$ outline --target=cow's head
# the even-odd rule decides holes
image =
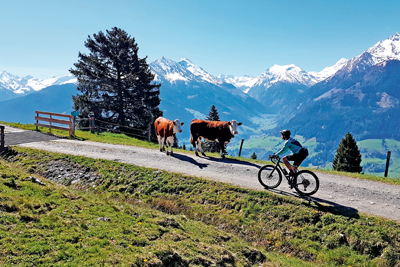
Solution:
[[[242,123],[240,122],[235,121],[237,120],[231,120],[233,121],[229,121],[228,123],[230,130],[232,134],[233,135],[238,134],[238,126],[242,125]]]
[[[174,126],[173,127],[173,133],[182,133],[181,126],[184,125],[184,122],[180,122],[179,119],[175,119],[177,120],[173,121]]]

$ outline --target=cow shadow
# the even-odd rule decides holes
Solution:
[[[179,154],[174,153],[173,157],[183,161],[185,161],[192,164],[197,166],[201,169],[208,167],[209,164],[205,164],[197,162],[196,160],[191,157],[185,155]]]
[[[221,158],[206,156],[198,156],[207,159],[211,161],[225,163],[240,165],[249,166],[255,167],[259,169],[263,165],[259,165],[254,163],[244,161],[236,160],[238,159],[225,158]]]
[[[293,197],[307,201],[305,205],[312,206],[316,206],[319,210],[329,212],[336,215],[340,215],[345,216],[349,218],[359,219],[360,217],[357,209],[339,204],[338,203],[316,197],[310,196],[302,196],[294,192],[288,192],[282,191],[278,189],[265,189],[269,191],[280,195]]]

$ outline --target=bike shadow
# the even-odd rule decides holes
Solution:
[[[182,154],[178,154],[174,153],[173,157],[183,161],[185,161],[192,164],[197,166],[201,169],[208,167],[209,164],[200,163],[195,160],[191,157]]]
[[[315,206],[319,209],[317,210],[326,211],[332,213],[332,214],[345,216],[349,218],[359,219],[360,217],[358,210],[352,207],[342,205],[335,202],[320,198],[311,196],[302,196],[295,192],[291,193],[291,192],[282,191],[277,189],[265,189],[269,191],[280,195],[289,196],[308,201],[307,205],[310,206]]]
[[[210,160],[211,161],[225,163],[240,165],[255,167],[259,169],[260,167],[261,169],[261,165],[260,165],[253,163],[244,161],[236,160],[238,159],[225,158],[221,158],[206,156],[199,155],[199,157]]]

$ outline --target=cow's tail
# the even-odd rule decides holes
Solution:
[[[193,146],[193,137],[191,133],[190,136],[190,142]]]

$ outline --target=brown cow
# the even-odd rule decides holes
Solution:
[[[236,134],[238,134],[237,129],[242,123],[235,120],[229,121],[208,121],[196,119],[191,121],[190,130],[191,137],[190,138],[190,142],[193,146],[195,150],[195,154],[198,156],[196,145],[196,143],[198,147],[203,156],[206,156],[202,149],[201,144],[201,137],[207,141],[215,141],[219,142],[220,146],[220,154],[223,159],[227,153],[224,150],[224,145],[229,143],[231,139]]]
[[[169,155],[168,148],[169,145],[171,147],[171,151],[170,155],[173,156],[173,149],[172,147],[174,143],[175,138],[176,138],[175,134],[178,133],[182,133],[181,126],[185,124],[177,119],[174,121],[169,120],[162,117],[160,117],[156,119],[154,124],[156,133],[158,139],[160,150],[161,152],[165,151],[164,143],[167,147],[166,152],[166,154]]]

